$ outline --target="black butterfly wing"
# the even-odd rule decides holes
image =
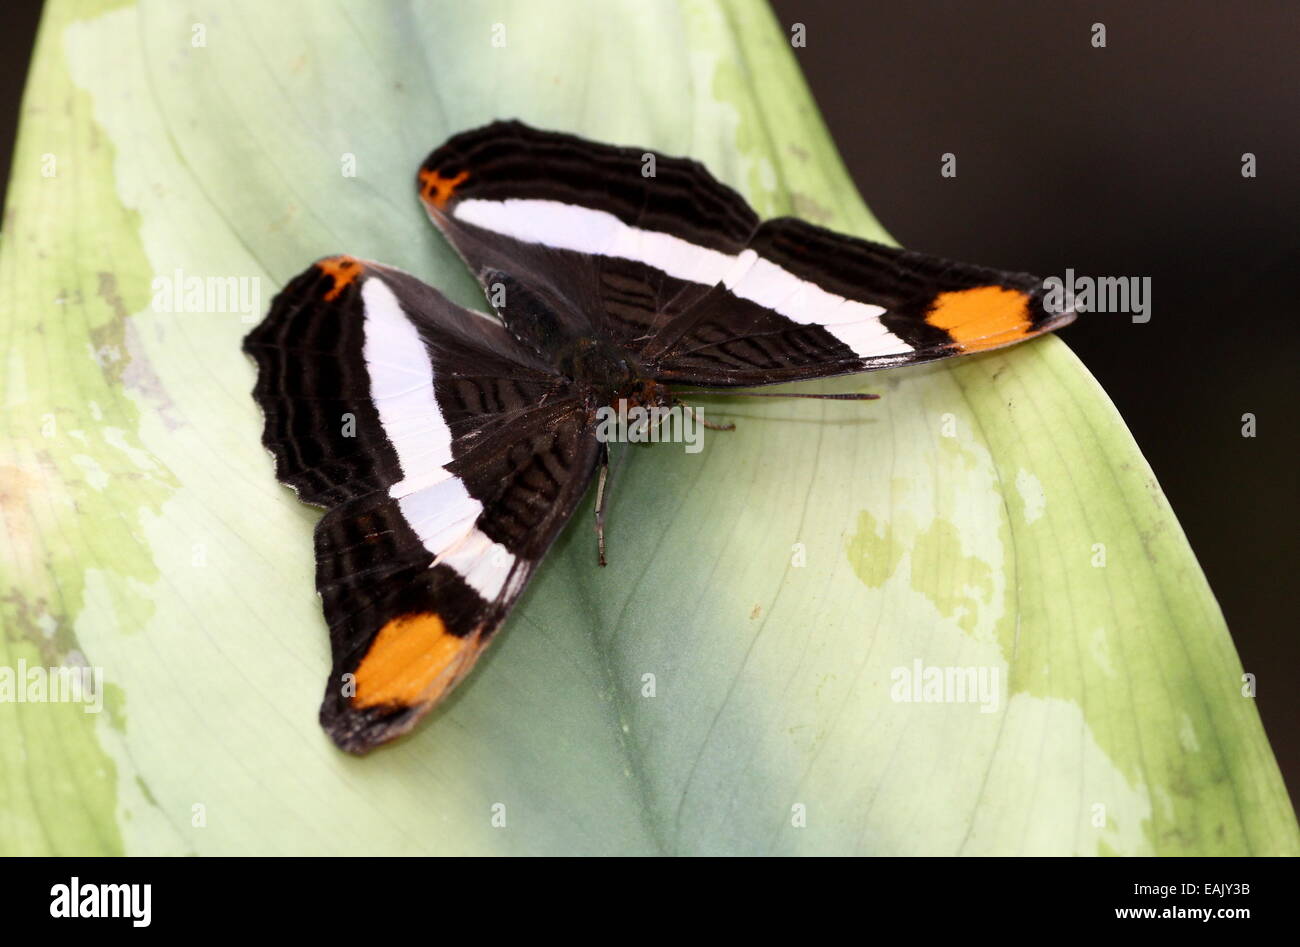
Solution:
[[[702,299],[663,328],[642,355],[659,380],[713,386],[754,386],[881,369],[1000,348],[1052,331],[1074,320],[1074,312],[1049,312],[1040,279],[1028,274],[1006,272],[891,247],[840,234],[793,218],[779,218],[762,223],[734,269]]]
[[[329,508],[316,528],[317,584],[331,636],[333,666],[321,710],[321,723],[341,748],[361,753],[408,730],[463,678],[507,615],[546,550],[562,529],[590,482],[599,451],[584,406],[574,399],[572,387],[516,343],[494,319],[460,308],[411,276],[378,264],[338,256],[315,263],[278,294],[266,319],[244,341],[260,370],[254,394],[265,415],[264,442],[275,458],[277,475],[306,501]]]
[[[541,131],[513,121],[498,122],[456,135],[431,153],[418,172],[417,186],[428,215],[484,284],[492,272],[506,272],[536,291],[563,301],[577,334],[599,335],[637,352],[667,323],[707,295],[711,285],[653,264],[632,243],[643,233],[672,234],[689,245],[730,256],[744,249],[760,221],[740,195],[720,184],[696,161],[592,142],[572,135]]]
[[[656,155],[653,176],[645,174],[647,151],[599,144],[510,122],[497,123],[456,136],[431,154],[419,172],[421,195],[430,216],[476,272],[509,271],[567,301],[576,318],[634,353],[659,380],[714,386],[751,386],[870,370],[995,348],[1039,335],[1068,323],[1074,314],[1048,312],[1038,279],[862,241],[788,217],[761,223],[742,198],[693,161]]]

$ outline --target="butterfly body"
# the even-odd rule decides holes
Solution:
[[[827,377],[962,355],[1016,343],[1067,324],[1074,313],[1047,312],[1035,277],[954,262],[840,235],[789,217],[761,222],[741,197],[692,161],[659,155],[652,178],[643,174],[644,149],[612,147],[507,121],[459,134],[431,153],[417,173],[417,189],[429,217],[476,274],[495,315],[463,309],[414,277],[382,264],[341,255],[317,261],[288,283],[244,344],[260,370],[254,396],[266,416],[263,440],[275,459],[277,477],[326,511],[316,528],[317,588],[330,629],[333,663],[320,714],[323,727],[342,749],[363,753],[409,730],[468,673],[593,482],[599,480],[597,517],[603,516],[605,445],[596,437],[600,408],[671,407],[676,385],[724,390]]]
[[[654,383],[629,354],[602,340],[589,337],[580,337],[558,353],[557,370],[569,378],[585,394],[584,401],[597,405],[613,405],[621,398],[644,397]]]

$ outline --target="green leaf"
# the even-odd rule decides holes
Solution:
[[[727,0],[467,4],[50,2],[41,28],[22,117],[0,253],[4,412],[0,440],[0,668],[86,664],[103,670],[102,713],[77,703],[0,702],[0,853],[1298,853],[1295,818],[1219,610],[1156,481],[1104,393],[1056,337],[943,366],[848,378],[839,389],[880,391],[878,403],[709,401],[739,429],[709,436],[698,455],[668,445],[636,450],[614,481],[607,570],[597,570],[588,503],[474,676],[412,736],[361,760],[337,752],[315,723],[329,652],[312,580],[312,512],[274,481],[239,341],[249,327],[240,312],[159,312],[152,306],[155,278],[257,277],[256,319],[278,287],[315,257],[340,250],[404,267],[468,304],[482,304],[468,274],[422,216],[411,182],[419,160],[450,133],[500,117],[699,158],[768,216],[788,213],[871,238],[888,239],[856,196],[804,86],[785,36],[763,5]],[[999,684],[985,703],[896,701],[918,660],[924,668],[981,668]]]

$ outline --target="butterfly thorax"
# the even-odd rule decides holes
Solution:
[[[648,376],[640,364],[626,351],[601,339],[586,336],[575,339],[558,352],[557,367],[583,392],[590,407],[607,405],[617,408],[618,401],[626,401],[629,407],[640,405],[667,405],[672,398],[668,389]]]
[[[504,324],[516,341],[540,355],[577,386],[591,409],[606,404],[616,407],[620,400],[626,400],[630,406],[668,405],[671,397],[666,387],[653,381],[640,363],[626,349],[595,335],[574,333],[572,319],[562,318],[558,310],[564,304],[545,291],[539,290],[500,270],[488,269],[480,276],[489,290],[489,298]]]

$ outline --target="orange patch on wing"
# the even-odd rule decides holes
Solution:
[[[982,286],[963,290],[940,293],[935,299],[925,319],[929,324],[949,332],[955,344],[964,352],[974,352],[1003,345],[1030,336],[1032,324],[1029,311],[1029,296],[1024,292],[997,286]]]
[[[356,692],[352,699],[353,706],[361,708],[385,704],[408,706],[435,701],[460,677],[452,667],[478,650],[472,639],[456,637],[448,632],[442,619],[436,613],[418,613],[398,617],[387,622],[378,634],[355,672]]]
[[[347,256],[337,256],[321,260],[316,263],[317,268],[333,279],[333,286],[325,295],[324,300],[332,301],[365,270],[363,265],[353,257]]]
[[[438,170],[421,169],[419,173],[421,184],[421,195],[425,201],[440,210],[444,209],[457,187],[469,177],[469,172],[464,170],[451,177],[444,177]]]

